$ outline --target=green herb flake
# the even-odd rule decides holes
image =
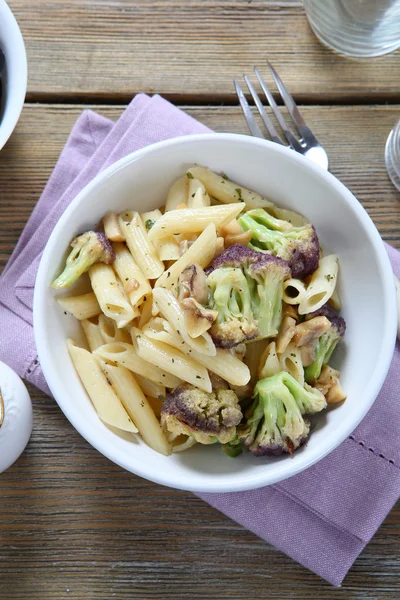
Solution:
[[[224,180],[228,180],[228,176],[224,173],[222,173],[222,177]]]
[[[147,230],[150,230],[153,226],[155,223],[155,221],[151,219],[147,219],[145,222],[145,226]]]
[[[188,179],[193,179],[193,175],[189,172],[186,173]]]
[[[242,189],[240,188],[235,188],[235,192],[237,193],[239,201],[240,200],[242,200]]]

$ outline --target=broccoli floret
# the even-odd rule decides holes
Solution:
[[[224,453],[228,456],[232,458],[234,458],[240,455],[241,454],[243,449],[243,445],[240,439],[236,436],[235,438],[228,443],[227,444],[223,444],[221,447]]]
[[[319,337],[315,349],[315,357],[312,363],[305,368],[305,380],[310,384],[315,382],[319,378],[323,366],[328,364],[334,350],[339,342],[344,336],[346,328],[346,324],[344,318],[339,315],[327,304],[320,308],[320,309],[309,314],[306,319],[309,320],[315,317],[322,316],[326,317],[331,322],[331,327]]]
[[[246,340],[254,339],[258,334],[257,325],[253,317],[250,290],[247,280],[241,269],[230,267],[222,267],[214,271],[208,276],[207,281],[210,293],[210,299],[211,308],[219,313],[210,331],[216,345],[221,348],[231,348]]]
[[[308,437],[310,429],[310,424],[302,415],[318,412],[327,406],[323,393],[307,385],[304,389],[289,373],[281,372],[275,375],[259,381],[255,387],[254,394],[254,400],[246,414],[246,423],[238,427],[238,437],[248,449],[256,456],[272,455],[278,456],[285,452],[293,453],[295,449],[304,444]]]
[[[236,429],[243,416],[240,407],[237,396],[232,390],[218,389],[210,393],[205,392],[185,382],[177,388],[164,400],[161,411],[161,424],[167,432],[191,436],[198,442],[202,444],[212,444],[218,442],[225,445],[236,438]]]
[[[107,264],[113,263],[115,259],[115,253],[109,240],[103,232],[88,231],[75,238],[71,243],[72,250],[67,258],[65,267],[62,273],[55,279],[51,285],[54,288],[67,288],[74,284],[81,275],[88,270],[94,264],[98,262],[103,262]]]
[[[209,290],[209,301],[210,307],[218,312],[218,316],[210,331],[216,346],[224,348],[231,348],[245,341],[258,337],[262,338],[277,335],[282,317],[282,305],[283,283],[291,274],[288,264],[283,260],[274,256],[257,251],[239,244],[234,244],[214,260],[207,279]]]
[[[252,238],[249,246],[257,250],[270,253],[287,261],[295,278],[304,278],[317,269],[318,265],[320,249],[318,238],[315,230],[312,224],[296,227],[287,221],[275,218],[262,209],[254,209],[241,216],[238,220],[243,230],[252,230]]]

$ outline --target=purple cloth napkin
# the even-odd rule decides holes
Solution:
[[[242,493],[200,494],[201,498],[333,584],[340,585],[349,568],[380,525],[400,495],[400,412],[397,405],[400,380],[400,352],[396,347],[389,374],[378,398],[366,417],[349,438],[327,457],[301,474],[276,485]],[[54,226],[65,209],[78,192],[104,168],[131,152],[157,141],[187,134],[209,132],[207,128],[158,96],[138,95],[115,123],[90,111],[83,112],[76,123],[46,187],[0,279],[0,326],[1,330],[0,359],[9,365],[21,376],[49,394],[48,388],[38,362],[32,327],[33,290],[38,266],[43,249]],[[400,253],[387,246],[394,272],[400,278]]]

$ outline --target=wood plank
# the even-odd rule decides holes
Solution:
[[[330,159],[331,171],[358,197],[373,219],[384,239],[400,248],[400,212],[399,195],[387,176],[384,163],[384,146],[388,133],[400,115],[400,106],[320,107],[302,107],[305,118],[326,148]],[[44,187],[72,126],[84,106],[54,106],[26,105],[20,121],[11,139],[1,153],[0,168],[0,265],[4,265],[13,248],[34,205]],[[186,107],[189,113],[216,131],[246,132],[246,125],[238,107]],[[120,106],[113,107],[101,106],[96,110],[115,120],[124,108]]]
[[[353,61],[340,57],[323,47],[311,32],[300,0],[193,0],[183,3],[176,0],[116,0],[110,3],[99,0],[8,0],[20,24],[27,46],[29,65],[28,99],[34,101],[91,101],[102,99],[114,102],[127,102],[135,92],[159,92],[180,103],[236,102],[231,79],[251,70],[257,64],[266,73],[266,59],[272,62],[294,95],[302,102],[337,102],[400,101],[400,52],[368,61]]]
[[[30,388],[34,404],[35,420],[33,435],[27,450],[16,464],[1,476],[0,499],[0,600],[99,600],[124,599],[151,600],[162,597],[166,600],[280,600],[291,598],[298,600],[378,600],[393,600],[400,596],[400,553],[398,541],[400,532],[400,502],[352,568],[341,590],[336,590],[322,580],[190,494],[158,486],[129,474],[107,460],[86,443],[69,424],[53,400]]]
[[[400,596],[400,502],[394,509],[349,573],[341,590],[336,590],[302,567],[190,494],[157,486],[127,473],[101,456],[78,435],[52,400],[30,386],[35,414],[33,435],[27,450],[16,464],[0,477],[0,600],[92,600],[130,599],[201,600],[280,600],[288,598],[325,600],[392,600]],[[389,130],[398,117],[400,107],[315,107],[304,108],[305,117],[328,150],[333,172],[356,193],[375,221],[384,237],[400,247],[400,213],[399,196],[386,176],[383,159],[384,143]],[[0,253],[2,266],[9,255],[48,177],[72,126],[84,106],[53,106],[27,105],[16,131],[0,155]],[[198,107],[189,107],[189,112],[215,130],[245,132],[242,116],[236,107]],[[97,110],[115,119],[124,107],[101,107]]]

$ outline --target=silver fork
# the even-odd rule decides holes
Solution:
[[[243,77],[272,141],[288,147],[302,154],[326,170],[328,169],[328,157],[326,152],[305,122],[291,95],[272,65],[267,62],[279,92],[300,137],[295,136],[289,127],[282,113],[268,87],[255,66],[254,71],[267,100],[288,143],[284,142],[266,111],[259,96],[246,74]],[[236,79],[234,79],[235,89],[250,132],[253,136],[265,139],[242,89]]]

